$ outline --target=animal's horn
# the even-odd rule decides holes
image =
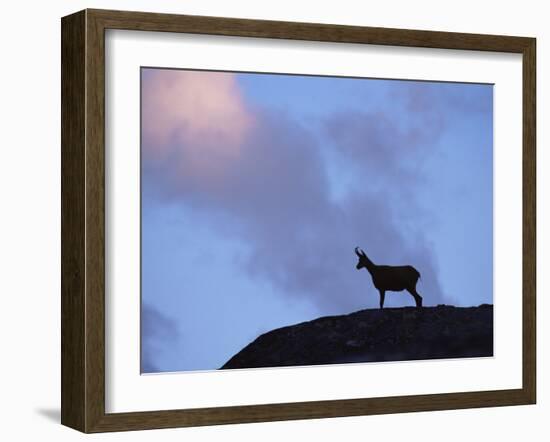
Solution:
[[[364,256],[364,252],[358,247],[355,248],[355,253],[356,253],[358,257],[360,257]]]

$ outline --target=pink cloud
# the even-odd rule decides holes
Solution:
[[[210,175],[229,161],[236,159],[240,155],[243,143],[253,123],[253,118],[247,108],[234,74],[229,73],[155,69],[142,71],[142,129],[144,153],[164,161],[168,156],[181,160],[186,159],[186,172],[189,165],[196,171]]]

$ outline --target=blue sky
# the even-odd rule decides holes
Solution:
[[[142,372],[151,372],[216,369],[260,334],[271,329],[327,315],[342,314],[378,306],[378,295],[366,271],[356,271],[354,246],[361,246],[376,264],[412,264],[423,274],[418,287],[426,305],[449,304],[464,306],[492,303],[493,86],[487,85],[302,76],[143,69],[142,82]],[[414,305],[412,297],[403,292],[386,294],[386,306]]]

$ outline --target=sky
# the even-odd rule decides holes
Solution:
[[[378,306],[379,297],[366,270],[357,271],[354,248],[359,245],[375,264],[413,265],[422,275],[417,287],[425,306],[444,304],[467,306],[493,302],[493,85],[478,84],[141,68],[141,235],[142,259],[141,322],[142,373],[217,369],[252,340],[272,329],[330,315],[338,315]],[[415,300],[406,292],[387,292],[385,307],[412,306]]]

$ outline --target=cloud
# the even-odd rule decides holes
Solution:
[[[292,296],[307,296],[323,311],[340,312],[365,306],[367,298],[372,305],[377,304],[377,297],[366,272],[356,272],[353,248],[359,244],[375,262],[382,264],[412,264],[423,274],[421,291],[426,305],[440,303],[443,298],[437,277],[437,268],[423,223],[424,216],[415,198],[415,188],[422,180],[419,161],[428,153],[443,124],[434,112],[418,112],[403,126],[397,117],[381,110],[374,113],[339,112],[321,123],[325,141],[321,144],[312,131],[283,113],[248,106],[232,74],[193,73],[171,71],[169,76],[152,76],[144,82],[144,107],[153,106],[143,116],[144,186],[154,198],[186,205],[203,214],[213,229],[219,229],[249,245],[250,253],[243,267],[250,276],[267,280],[282,293]],[[352,171],[354,184],[338,199],[331,198],[331,167],[343,168],[332,172],[337,176]],[[320,149],[327,149],[343,161],[328,164]],[[387,296],[388,303],[402,305],[409,297]],[[405,107],[410,96],[406,90],[400,97]],[[187,91],[199,84],[190,103]],[[220,100],[219,106],[204,104],[216,99]],[[161,91],[161,98],[154,97],[155,91]]]
[[[141,373],[152,373],[162,371],[159,367],[159,362],[162,366],[161,353],[165,348],[171,348],[167,343],[179,340],[179,332],[175,320],[165,315],[152,306],[148,304],[143,303],[141,309]]]
[[[187,167],[180,173],[209,173],[213,178],[220,172],[215,167],[233,160],[240,155],[239,149],[254,119],[251,113],[247,111],[233,75],[216,72],[205,72],[174,70],[143,69],[142,74],[142,140],[146,147],[145,151],[152,159],[185,153],[184,163]],[[187,145],[185,152],[172,152],[169,147]],[[212,155],[224,160],[216,163],[209,161]]]

